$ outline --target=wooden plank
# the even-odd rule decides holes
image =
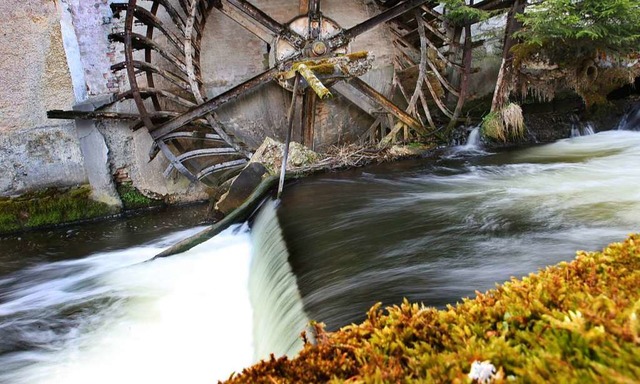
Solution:
[[[420,122],[413,117],[402,110],[393,103],[362,80],[358,78],[354,78],[348,81],[354,87],[368,97],[376,104],[383,109],[392,114],[401,121],[415,130],[424,133],[424,128]]]
[[[168,122],[160,126],[152,132],[152,138],[157,139],[178,129],[183,126],[208,114],[214,111],[222,105],[228,102],[236,99],[241,95],[252,90],[261,85],[270,81],[276,76],[279,71],[277,67],[272,67],[266,71],[225,92],[218,96],[204,102],[196,107],[191,109]]]
[[[150,261],[160,258],[166,257],[182,253],[212,238],[234,224],[243,222],[248,219],[265,198],[272,190],[278,181],[278,176],[271,176],[262,181],[262,182],[247,199],[247,200],[223,219],[217,223],[194,235],[178,243],[158,254],[153,258]]]

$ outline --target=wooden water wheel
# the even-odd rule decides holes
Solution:
[[[469,26],[448,26],[443,10],[438,11],[438,2],[425,0],[380,1],[378,14],[348,28],[343,28],[331,18],[331,8],[324,10],[321,0],[291,0],[291,6],[300,12],[288,23],[280,23],[247,0],[130,0],[125,3],[112,3],[113,14],[124,19],[124,30],[110,35],[111,40],[124,45],[124,61],[112,66],[113,71],[126,73],[129,88],[95,111],[82,114],[82,118],[114,118],[134,120],[133,129],[145,127],[156,142],[149,152],[152,159],[160,152],[170,161],[165,176],[176,170],[191,180],[215,186],[244,168],[251,155],[250,149],[217,116],[218,110],[270,83],[277,83],[284,89],[292,90],[292,80],[283,77],[297,62],[348,56],[352,40],[383,24],[390,28],[397,54],[395,59],[392,92],[386,96],[355,75],[343,71],[326,76],[324,80],[336,92],[372,116],[373,124],[361,134],[360,140],[374,142],[419,139],[442,133],[458,121],[465,97],[471,66],[472,39]],[[241,82],[213,95],[208,95],[203,78],[202,57],[203,41],[213,37],[205,35],[205,27],[213,14],[231,19],[259,40],[269,53],[264,64],[254,66],[260,69]],[[302,142],[312,143],[318,98],[304,82],[300,88],[302,103]],[[106,112],[116,104],[133,101],[138,114]],[[74,113],[51,113],[51,117],[69,118]],[[488,6],[496,0],[481,2],[477,7]],[[215,36],[216,40],[234,36]]]

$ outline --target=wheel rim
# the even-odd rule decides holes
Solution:
[[[129,0],[128,4],[113,4],[114,12],[126,12],[124,33],[111,35],[112,39],[125,45],[125,61],[112,67],[116,71],[126,71],[130,89],[117,95],[116,102],[132,98],[141,118],[134,128],[146,127],[156,143],[149,154],[152,159],[161,151],[169,162],[165,175],[170,176],[175,169],[192,181],[201,181],[208,185],[216,185],[239,172],[251,156],[245,145],[222,125],[216,115],[217,109],[234,101],[246,93],[274,80],[289,92],[292,88],[291,80],[276,80],[277,74],[291,67],[294,60],[347,54],[351,39],[389,21],[394,34],[394,43],[399,51],[407,50],[409,34],[419,32],[420,63],[412,63],[423,72],[428,67],[435,75],[419,78],[420,85],[407,90],[394,74],[394,91],[405,98],[398,104],[394,103],[357,78],[345,82],[333,89],[353,102],[353,95],[367,99],[369,103],[363,107],[376,121],[361,137],[361,141],[380,141],[401,135],[405,139],[429,133],[435,126],[430,108],[456,122],[462,107],[470,65],[471,40],[467,31],[464,54],[456,58],[446,57],[462,73],[460,84],[452,85],[433,67],[434,63],[425,53],[437,34],[432,31],[437,15],[426,20],[434,12],[428,1],[411,0],[402,2],[349,29],[342,29],[338,23],[323,14],[320,0],[305,1],[308,5],[307,11],[282,25],[245,0],[212,1],[206,0],[154,0],[148,9],[139,6],[136,0]],[[203,79],[201,56],[203,35],[208,17],[214,10],[222,13],[271,46],[268,69],[244,82],[214,97],[207,97]],[[302,108],[303,136],[312,143],[317,98],[308,89],[304,93]],[[456,98],[447,106],[433,86],[438,83]],[[401,31],[407,17],[422,21],[411,31]],[[398,73],[407,67],[400,54],[394,64]],[[135,51],[144,51],[144,60],[136,60]],[[145,34],[137,33],[137,24],[144,24]],[[154,65],[154,59],[163,60],[164,66]],[[457,36],[445,37],[453,45]]]

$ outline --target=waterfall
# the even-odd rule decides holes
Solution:
[[[480,155],[484,155],[489,154],[482,149],[481,130],[479,126],[472,129],[469,133],[465,144],[453,147],[448,155],[445,155],[446,158],[453,158]]]
[[[640,104],[633,106],[630,111],[624,115],[620,122],[618,126],[618,130],[636,130],[634,131],[640,130]]]
[[[577,137],[593,135],[596,133],[592,123],[588,122],[579,126],[575,124],[572,126],[571,133],[570,137]]]
[[[463,147],[464,150],[477,150],[481,147],[481,142],[480,127],[474,127],[476,128],[472,129],[468,136],[466,143]]]
[[[304,311],[295,276],[288,261],[289,255],[278,220],[275,203],[271,201],[264,205],[253,224],[252,235],[254,253],[251,265],[251,278],[249,282],[250,299],[254,310],[253,320],[254,328],[254,344],[256,360],[267,358],[271,352],[278,356],[285,354],[291,356],[298,352],[302,346],[300,335],[301,331],[305,329],[308,319]]]

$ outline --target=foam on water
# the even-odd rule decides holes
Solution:
[[[144,263],[167,245],[196,232],[197,228],[173,235],[152,244],[124,250],[93,255],[83,259],[38,265],[8,277],[0,282],[0,353],[0,382],[16,384],[21,383],[210,383],[223,378],[253,363],[252,310],[249,300],[248,287],[251,245],[247,228],[234,228],[184,254]]]

